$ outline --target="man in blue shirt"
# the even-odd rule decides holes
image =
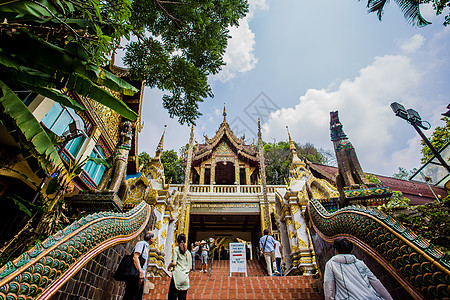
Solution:
[[[142,300],[143,296],[143,287],[145,279],[146,274],[148,257],[149,253],[149,245],[153,243],[154,239],[154,235],[152,231],[147,231],[144,236],[144,240],[138,242],[133,250],[133,261],[134,265],[139,272],[139,279],[126,281],[126,285],[125,292],[124,296],[122,300]],[[139,259],[140,255],[144,259],[144,263],[141,267]]]
[[[266,263],[267,271],[269,275],[269,276],[273,276],[272,269],[273,264],[275,260],[274,245],[275,241],[273,237],[269,235],[269,231],[268,229],[264,229],[263,234],[264,232],[264,236],[260,238],[260,243],[259,241],[261,251],[264,256]]]

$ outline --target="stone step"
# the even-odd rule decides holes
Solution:
[[[311,284],[316,280],[310,276],[263,276],[264,272],[257,262],[251,260],[248,266],[248,274],[254,275],[246,277],[242,274],[237,274],[233,273],[231,278],[229,274],[228,260],[219,262],[214,262],[212,276],[209,278],[207,273],[197,272],[191,272],[190,279],[190,288],[187,295],[187,299],[322,299],[319,293],[313,289]],[[170,282],[170,278],[153,278],[150,280],[156,287],[148,294],[144,295],[144,300],[151,299],[167,299],[167,296]]]

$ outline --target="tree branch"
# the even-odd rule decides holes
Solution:
[[[175,17],[170,14],[164,7],[161,3],[164,3],[165,1],[158,0],[154,0],[159,7],[163,10],[165,14],[175,22],[178,27],[181,27],[182,21]]]
[[[77,39],[80,39],[81,37],[75,30],[61,19],[52,13],[47,7],[36,1],[32,0],[31,1],[31,2],[37,5],[42,7],[43,8],[52,16],[67,28],[75,35]]]
[[[133,28],[133,33],[138,39],[139,40],[144,43],[150,48],[151,48],[156,55],[165,63],[169,70],[174,71],[170,64],[166,61],[164,57],[157,51],[155,49],[148,41],[143,38],[141,34],[137,33]]]

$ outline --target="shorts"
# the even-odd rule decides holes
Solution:
[[[205,253],[201,255],[201,260],[202,264],[206,264],[208,260],[208,254]]]

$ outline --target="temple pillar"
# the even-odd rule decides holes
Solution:
[[[201,165],[200,170],[200,176],[199,183],[200,185],[204,185],[204,181],[205,167],[204,165]]]
[[[246,185],[250,185],[251,184],[250,179],[250,171],[249,167],[246,166],[245,168],[246,184]]]
[[[235,159],[235,163],[234,161],[235,167],[235,183],[236,185],[240,185],[240,176],[239,161],[236,155]]]
[[[211,179],[210,181],[211,185],[215,184],[215,165],[216,167],[215,157],[213,156],[211,160]]]

